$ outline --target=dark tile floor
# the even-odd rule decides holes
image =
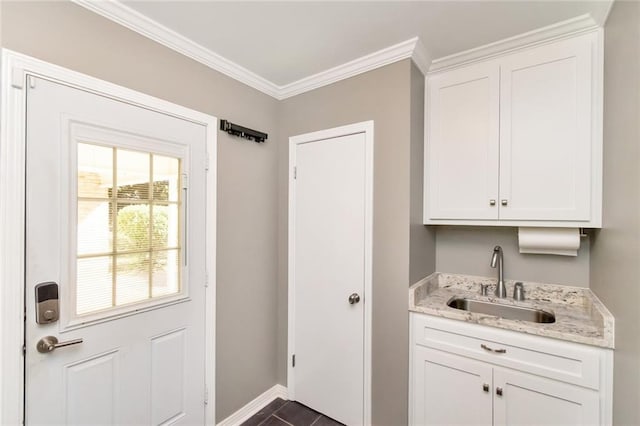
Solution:
[[[287,401],[277,398],[263,408],[257,413],[242,424],[242,426],[338,426],[342,426],[342,424],[311,409],[295,401]]]

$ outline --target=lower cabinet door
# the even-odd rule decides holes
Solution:
[[[560,425],[564,426],[577,425],[600,425],[599,412],[599,396],[597,391],[520,372],[496,367],[494,371],[494,424],[514,426],[521,425]]]
[[[492,425],[492,368],[486,364],[448,353],[415,345],[413,353],[412,378],[411,415],[410,424],[415,425]]]

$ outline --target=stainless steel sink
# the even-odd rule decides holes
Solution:
[[[487,302],[463,298],[452,298],[447,304],[449,307],[476,313],[485,314],[513,320],[521,320],[539,323],[555,323],[555,315],[549,312],[537,309]]]

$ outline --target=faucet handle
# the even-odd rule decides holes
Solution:
[[[487,296],[488,294],[488,290],[489,284],[482,284],[481,282],[480,287],[480,289],[479,294],[483,296]]]
[[[513,295],[513,299],[517,301],[522,301],[525,299],[524,294],[523,283],[521,282],[516,282],[514,286]]]

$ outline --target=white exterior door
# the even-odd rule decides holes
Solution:
[[[205,126],[45,80],[31,78],[27,99],[26,254],[26,388],[25,415],[27,424],[204,424],[205,409],[205,175],[206,141]],[[54,348],[52,339],[36,347],[46,335],[74,345]],[[39,283],[55,283],[42,292],[35,292]],[[55,290],[59,297],[59,317],[56,321]],[[43,303],[39,312],[36,303],[38,296]]]
[[[499,139],[499,66],[495,61],[470,66],[428,78],[427,107],[427,116],[425,156],[426,174],[425,220],[436,219],[498,219],[498,161]]]
[[[365,304],[370,302],[365,291],[365,281],[370,279],[368,254],[370,239],[366,231],[370,224],[370,200],[367,194],[370,184],[367,169],[368,149],[365,132],[294,144],[296,176],[291,188],[295,195],[290,210],[294,222],[290,260],[293,264],[293,275],[289,284],[293,286],[293,318],[289,328],[293,333],[293,353],[295,357],[293,388],[294,399],[343,423],[350,425],[363,425],[365,414]]]

